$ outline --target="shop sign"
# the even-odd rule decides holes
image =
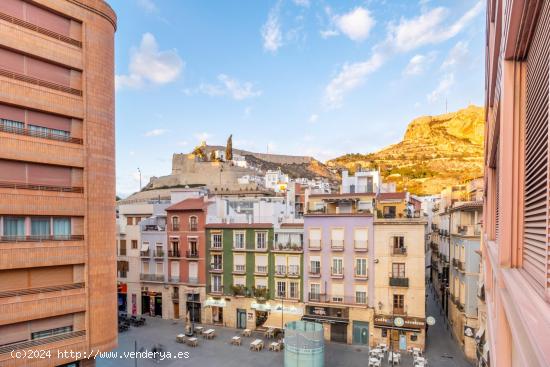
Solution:
[[[226,301],[223,299],[214,299],[210,298],[205,301],[205,306],[218,307],[225,307],[226,305]]]
[[[374,321],[375,326],[380,327],[394,327],[394,326],[406,328],[421,329],[425,327],[425,322],[423,318],[405,317],[384,316],[375,316]]]
[[[472,327],[468,326],[464,326],[464,336],[471,337],[473,337],[475,334],[475,329]]]
[[[270,311],[271,309],[271,307],[269,303],[262,303],[252,302],[250,306],[251,308],[256,310],[259,311]]]
[[[302,316],[303,314],[303,308],[301,308],[294,306],[288,306],[279,304],[273,307],[271,311],[276,311],[281,312],[285,314],[293,314]]]
[[[253,313],[247,313],[247,316],[248,320],[253,320]]]

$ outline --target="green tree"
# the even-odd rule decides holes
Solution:
[[[232,160],[233,156],[232,145],[232,133],[228,138],[226,146],[225,157],[226,161],[228,161]]]

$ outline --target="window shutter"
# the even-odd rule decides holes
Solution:
[[[548,213],[548,129],[549,89],[550,35],[550,2],[545,2],[527,59],[527,84],[525,140],[525,189],[523,267],[543,292],[548,288]]]

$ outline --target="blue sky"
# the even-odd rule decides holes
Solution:
[[[410,120],[420,115],[444,113],[447,99],[449,112],[472,103],[481,105],[483,101],[484,29],[484,5],[482,0],[365,0],[361,1],[297,0],[212,1],[202,0],[108,0],[119,16],[116,37],[116,69],[117,193],[126,195],[139,189],[137,167],[141,168],[144,185],[149,177],[169,174],[173,152],[188,152],[204,138],[211,144],[224,144],[229,134],[233,134],[234,147],[263,152],[308,155],[324,160],[346,153],[368,153],[400,140]]]

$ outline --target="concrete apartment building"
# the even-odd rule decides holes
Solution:
[[[413,213],[404,216],[401,209],[409,206],[406,193],[381,193],[376,208],[377,215],[374,221],[374,242],[373,247],[374,267],[372,284],[374,291],[374,297],[373,344],[384,343],[395,350],[406,350],[411,347],[425,348],[425,241],[426,219]],[[394,202],[395,208],[387,209],[389,198]]]
[[[476,335],[479,342],[479,359],[482,364],[501,367],[520,366],[550,366],[550,324],[549,209],[548,183],[549,167],[548,135],[549,121],[550,1],[532,1],[526,2],[489,0],[487,4],[486,71],[485,191],[482,242],[482,270],[480,294],[480,329]]]
[[[373,331],[373,308],[374,290],[371,284],[374,266],[374,258],[368,255],[373,254],[373,206],[374,192],[369,193],[329,194],[310,195],[306,213],[304,215],[304,263],[307,268],[304,278],[304,291],[305,313],[303,319],[323,323],[325,339],[339,342],[369,345],[369,337]]]
[[[53,358],[33,361],[34,367],[75,362],[69,357],[58,357],[57,350],[85,352],[92,350],[110,350],[117,345],[115,277],[115,223],[113,219],[115,194],[114,126],[114,34],[116,27],[116,15],[106,2],[98,0],[44,0],[38,1],[4,0],[0,2],[0,243],[0,366],[26,366],[31,363],[26,359],[12,359],[9,352],[20,349],[50,350]],[[89,361],[82,361],[79,365],[94,365]]]

